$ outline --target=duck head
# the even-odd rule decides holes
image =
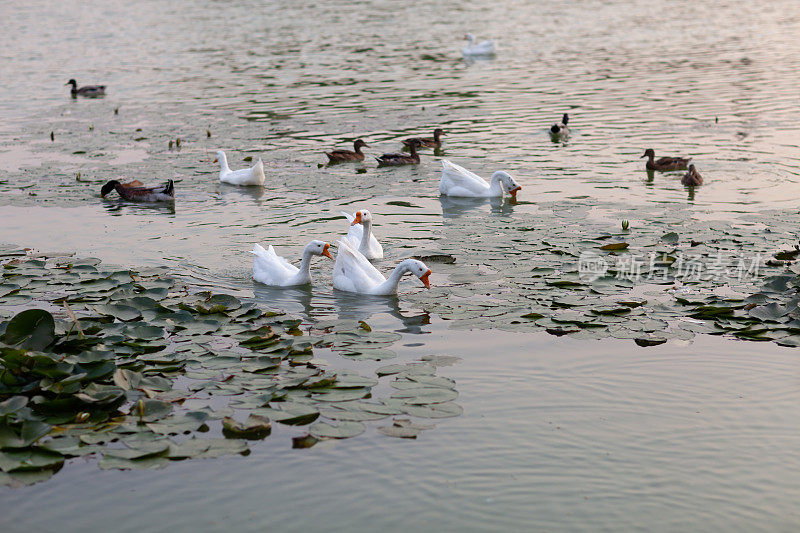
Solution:
[[[100,194],[102,199],[109,193],[114,190],[117,185],[120,185],[120,182],[116,180],[109,180],[106,184],[102,186]]]
[[[521,186],[515,181],[513,177],[506,172],[502,171],[496,171],[492,176],[492,180],[497,179],[501,182],[509,194],[515,199],[518,191],[521,190]]]
[[[444,132],[442,128],[436,128],[433,133],[434,140],[435,139],[438,143],[440,136],[444,135]]]
[[[363,224],[366,222],[372,222],[371,213],[367,210],[360,210],[355,213],[353,223],[352,221],[351,226],[358,224]]]
[[[649,149],[646,149],[643,156],[641,156],[641,158],[648,157],[652,160],[655,156],[654,150],[651,148],[647,148]]]
[[[71,79],[64,85],[72,85],[73,89],[77,87],[77,83],[75,79]]]
[[[368,145],[361,139],[357,139],[354,143],[354,151],[359,152],[361,147],[368,147]]]
[[[565,113],[564,115],[563,113],[562,121],[561,121],[563,125],[567,125],[568,121],[569,121],[569,117],[567,113]]]
[[[327,257],[333,259],[329,251],[330,245],[329,243],[318,240],[312,240],[306,247],[305,249],[315,255],[319,255]]]

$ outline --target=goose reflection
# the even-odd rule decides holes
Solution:
[[[219,184],[219,188],[220,198],[227,202],[234,203],[244,200],[251,199],[255,204],[260,206],[262,203],[261,199],[265,194],[266,189],[262,186],[241,187],[225,184]]]
[[[272,287],[259,283],[253,282],[253,291],[256,302],[262,304],[271,309],[279,309],[289,313],[300,314],[305,320],[319,314],[323,307],[318,305],[312,305],[313,294],[312,289],[312,285],[284,288]]]
[[[502,197],[481,198],[463,197],[454,197],[442,195],[439,199],[442,209],[442,214],[444,218],[456,218],[467,215],[488,204],[490,208],[490,212],[494,214],[512,214],[516,201],[510,197],[506,198]]]
[[[403,314],[400,309],[398,296],[379,296],[356,294],[334,289],[333,296],[338,318],[342,320],[348,320],[367,321],[375,315],[388,315],[397,319],[398,323],[390,325],[389,328],[402,332],[416,334],[430,333],[423,327],[431,323],[429,313],[413,314]]]

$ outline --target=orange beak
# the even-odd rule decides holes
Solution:
[[[322,255],[327,257],[331,259],[333,259],[333,258],[330,253],[329,249],[330,245],[327,243],[326,243],[321,254]]]
[[[516,195],[519,190],[521,190],[521,186],[517,186],[516,188],[509,190],[509,194],[515,199],[516,199]]]
[[[218,158],[214,157],[216,158],[211,162],[215,163],[218,162]]]
[[[351,222],[351,226],[358,224],[362,222],[361,213],[359,210],[357,213],[356,211],[355,217],[352,223]]]
[[[429,278],[431,271],[430,269],[419,278],[423,283],[427,289],[430,289],[430,285]]]

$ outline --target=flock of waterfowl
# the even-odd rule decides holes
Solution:
[[[359,210],[352,215],[343,212],[350,225],[347,235],[339,240],[333,274],[333,285],[336,289],[363,294],[384,295],[396,294],[401,277],[406,273],[415,274],[428,289],[430,269],[418,259],[407,259],[399,263],[387,279],[369,262],[383,258],[383,248],[372,232],[372,214],[366,210]],[[305,248],[298,268],[276,253],[271,245],[266,249],[257,243],[251,252],[254,256],[253,280],[267,285],[281,287],[297,286],[311,283],[310,264],[313,256],[324,256],[332,259],[329,243],[313,239]],[[439,190],[442,196],[486,198],[503,196],[506,192],[514,198],[521,187],[510,174],[503,171],[495,171],[489,181],[454,163],[443,158]],[[115,190],[121,198],[132,201],[155,202],[174,200],[174,184],[172,180],[163,185],[147,187],[137,180],[126,184],[112,179],[101,188],[101,198]],[[385,153],[375,158],[380,166],[396,166],[421,163],[418,148],[440,148],[442,144],[443,128],[435,128],[432,137],[415,137],[402,140],[402,146],[410,152]],[[252,167],[231,171],[224,151],[218,150],[214,161],[220,164],[219,182],[240,186],[263,186],[266,178],[262,160],[258,159]],[[645,167],[649,171],[667,171],[688,170],[681,182],[687,186],[700,186],[704,181],[689,158],[673,157],[662,157],[656,160],[654,150],[648,148],[642,157],[648,157]],[[362,162],[366,158],[362,149],[369,146],[360,138],[354,141],[352,150],[337,149],[325,153],[330,164],[346,162]],[[464,57],[491,56],[496,52],[493,40],[476,43],[473,35],[466,34],[468,45],[461,50]],[[78,87],[76,80],[72,79],[66,84],[71,86],[71,97],[97,97],[105,95],[105,85]],[[553,124],[548,132],[555,141],[565,140],[569,135],[569,116],[565,113],[560,122]]]

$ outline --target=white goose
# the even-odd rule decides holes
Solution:
[[[489,183],[479,176],[443,158],[442,163],[442,173],[439,186],[440,193],[445,196],[466,197],[503,197],[503,187],[514,199],[521,187],[509,174],[503,171],[494,172]]]
[[[217,156],[213,162],[219,162],[221,167],[219,176],[220,182],[234,185],[245,186],[259,186],[264,184],[265,178],[263,163],[260,157],[253,167],[232,171],[229,167],[225,153],[221,150],[216,152]]]
[[[310,264],[312,255],[321,255],[333,259],[329,251],[329,244],[318,240],[313,240],[306,245],[304,250],[301,263],[299,268],[292,265],[285,258],[278,256],[271,245],[266,250],[257,243],[251,253],[255,255],[253,267],[253,279],[258,282],[272,286],[287,287],[311,283]]]
[[[360,210],[351,215],[343,211],[341,212],[351,224],[347,234],[343,239],[348,241],[353,247],[357,247],[359,251],[369,260],[380,259],[384,257],[382,246],[371,232],[372,224],[372,217],[370,212],[366,210]]]
[[[430,289],[430,284],[428,279],[431,272],[425,264],[420,261],[412,259],[406,259],[398,265],[387,279],[356,249],[344,240],[340,240],[333,275],[333,287],[343,291],[374,295],[393,295],[397,293],[399,281],[406,272],[414,274],[422,281],[426,288]]]
[[[475,37],[472,33],[467,33],[464,38],[468,41],[468,45],[462,49],[462,54],[465,56],[490,56],[495,54],[495,44],[493,40],[485,40],[475,44]]]

